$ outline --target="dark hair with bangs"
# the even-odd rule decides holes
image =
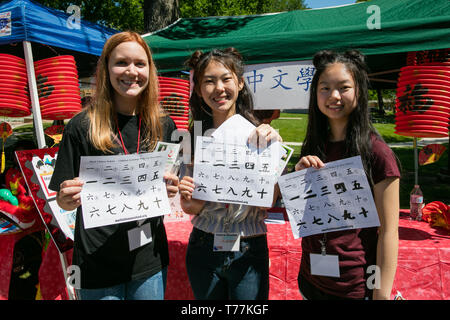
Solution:
[[[244,81],[244,88],[239,92],[236,104],[236,114],[239,114],[251,122],[255,125],[259,124],[257,119],[253,114],[253,100],[252,93],[243,79],[244,71],[244,65],[242,55],[234,48],[230,47],[222,50],[218,49],[214,49],[208,52],[203,52],[199,50],[193,53],[185,64],[193,70],[193,87],[192,94],[190,98],[190,108],[194,121],[202,121],[202,133],[213,127],[213,121],[209,106],[205,103],[199,94],[201,81],[204,74],[205,70],[211,61],[217,61],[232,72],[238,79]],[[193,122],[191,122],[190,128],[191,132],[193,128]]]
[[[368,71],[364,56],[358,50],[352,50],[341,53],[325,50],[319,52],[314,55],[313,62],[316,70],[312,80],[309,107],[309,115],[306,136],[301,151],[300,157],[308,155],[315,155],[327,162],[325,148],[329,139],[330,129],[328,119],[319,109],[317,101],[317,90],[319,78],[326,68],[333,64],[338,63],[343,64],[352,76],[355,83],[357,100],[357,106],[350,115],[346,128],[346,132],[344,158],[360,155],[362,160],[367,177],[371,186],[373,186],[371,165],[372,149],[371,136],[375,135],[378,139],[383,140],[371,123],[368,104],[368,90],[369,86]]]

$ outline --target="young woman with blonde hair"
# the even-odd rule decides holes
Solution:
[[[79,299],[164,299],[165,279],[168,262],[168,245],[162,217],[157,217],[138,222],[134,221],[94,228],[85,229],[82,217],[80,194],[83,184],[79,177],[80,156],[117,155],[153,151],[158,141],[169,141],[176,124],[168,117],[163,115],[158,103],[158,82],[156,70],[149,47],[136,32],[121,32],[110,37],[106,42],[98,62],[96,74],[96,91],[93,102],[81,112],[71,119],[64,131],[50,188],[57,191],[57,204],[65,210],[77,210],[73,258],[73,264],[79,267],[81,279],[81,288],[76,291]],[[129,249],[128,232],[140,225],[150,224],[152,241],[133,250]],[[173,182],[166,187],[170,198],[178,192],[178,177],[166,174],[165,178]]]

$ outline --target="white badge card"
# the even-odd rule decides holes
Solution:
[[[240,249],[240,235],[236,233],[218,233],[214,234],[214,244],[213,251],[239,251]]]
[[[168,151],[168,157],[165,168],[165,173],[170,172],[172,173],[172,169],[176,163],[180,149],[181,144],[163,142],[159,141],[155,149],[157,152]]]
[[[324,276],[333,277],[340,277],[339,264],[338,256],[336,255],[310,254],[311,272],[312,275]]]
[[[150,223],[146,223],[146,224],[137,227],[128,231],[128,235],[129,247],[130,251],[132,251],[138,248],[151,242],[152,242],[152,239]]]

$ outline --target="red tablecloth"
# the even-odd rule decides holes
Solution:
[[[400,243],[399,248],[398,266],[392,292],[393,296],[398,290],[405,299],[446,300],[450,299],[450,235],[441,229],[434,229],[424,222],[410,221],[401,217],[399,225]],[[269,300],[288,300],[301,299],[298,289],[297,278],[301,255],[301,239],[294,240],[289,224],[268,224],[268,239],[270,255],[270,285]],[[166,299],[194,299],[189,283],[185,266],[185,257],[188,240],[192,227],[190,221],[165,222],[169,243],[170,267],[169,265]],[[52,242],[44,255],[39,274],[42,299],[68,299],[61,267],[61,262],[56,248]],[[14,244],[21,235],[0,236],[0,300],[8,298],[9,281],[10,277]],[[70,265],[71,252],[67,256]]]
[[[432,228],[425,222],[410,221],[405,218],[401,218],[399,224],[399,234],[400,240],[399,247],[398,266],[392,292],[392,297],[399,291],[405,299],[446,300],[450,299],[450,235],[442,230]],[[269,300],[289,300],[302,299],[298,289],[297,278],[301,255],[301,239],[294,240],[288,221],[286,224],[268,224],[268,238],[270,261],[270,283]],[[192,225],[188,220],[180,222],[169,222],[165,224],[169,242],[170,262],[166,295],[166,299],[194,299],[191,291],[185,266],[185,257],[187,244]]]
[[[21,238],[21,234],[13,234],[11,235],[4,235],[0,236],[0,300],[4,300],[8,299],[9,289],[13,260],[14,246],[17,238],[17,242]]]
[[[39,271],[39,281],[42,299],[47,300],[66,300],[68,297],[58,249],[54,243],[51,240],[47,249],[43,254],[42,261]],[[0,236],[0,300],[8,300],[9,288],[13,261],[14,249],[15,244],[23,237],[31,232],[23,232],[15,234]],[[68,266],[71,263],[72,251],[71,249],[66,255]]]

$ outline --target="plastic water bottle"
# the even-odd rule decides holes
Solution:
[[[415,185],[413,189],[410,194],[410,220],[414,220],[421,221],[422,219],[423,198],[423,194],[419,186],[420,185]]]

